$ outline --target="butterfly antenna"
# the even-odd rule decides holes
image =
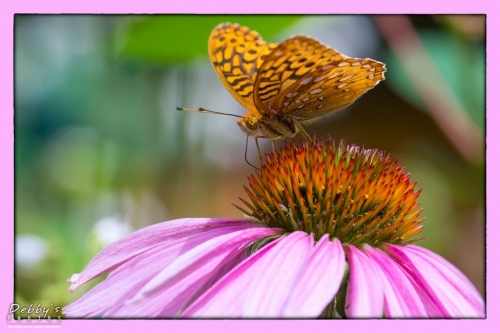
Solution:
[[[262,170],[256,167],[248,161],[247,157],[248,145],[248,140],[249,136],[247,136],[245,151],[245,160],[247,163],[249,165],[259,171],[260,171]],[[260,156],[260,151],[259,154]]]
[[[201,113],[205,113],[214,114],[231,116],[239,118],[243,118],[242,116],[226,113],[218,112],[205,109],[200,107],[201,108],[196,109],[192,109],[181,107],[176,107],[177,110],[182,111],[197,112]]]

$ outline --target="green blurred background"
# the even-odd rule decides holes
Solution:
[[[418,243],[442,255],[464,272],[484,295],[485,285],[485,16],[227,16],[165,15],[143,16],[48,15],[15,15],[15,302],[65,305],[76,299],[96,282],[83,286],[73,294],[66,291],[66,279],[83,269],[89,259],[105,245],[139,228],[162,221],[186,217],[211,217],[242,218],[242,213],[230,204],[246,197],[243,186],[254,169],[244,161],[245,136],[236,125],[235,118],[175,111],[176,106],[199,107],[242,115],[245,111],[224,88],[211,66],[207,51],[208,35],[217,24],[225,21],[236,22],[258,31],[267,42],[279,42],[294,34],[308,34],[350,56],[375,59],[387,63],[386,80],[345,110],[306,128],[310,134],[331,135],[336,140],[345,139],[347,143],[384,150],[399,160],[423,190],[421,196],[426,240]],[[248,158],[258,164],[255,145],[250,143]],[[268,140],[260,140],[261,149],[271,151]]]

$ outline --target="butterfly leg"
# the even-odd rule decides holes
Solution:
[[[260,149],[258,142],[258,138],[256,136],[255,138],[256,146],[258,151],[259,157],[261,164],[262,165],[264,159],[263,159]]]
[[[250,136],[247,136],[245,151],[245,160],[247,163],[249,165],[257,170],[261,171],[262,170],[256,167],[248,161],[247,157],[248,145],[248,137]],[[259,152],[259,157],[260,155],[260,150],[258,145],[257,138],[256,140],[257,148]],[[262,159],[260,159],[261,161],[261,166],[262,164]]]
[[[302,136],[306,139],[307,139],[311,144],[313,141],[310,137],[297,120],[292,118],[292,120],[294,124]]]
[[[276,141],[272,139],[270,140],[273,152],[273,158],[274,156],[276,163],[278,160],[278,156],[275,149],[274,145],[274,141]]]

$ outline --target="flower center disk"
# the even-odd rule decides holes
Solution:
[[[394,159],[375,149],[363,149],[357,146],[347,145],[342,141],[336,145],[332,138],[297,144],[293,142],[282,146],[279,153],[268,155],[260,173],[249,176],[249,188],[244,187],[252,203],[239,198],[251,211],[236,206],[249,217],[268,227],[281,228],[288,232],[300,230],[312,233],[317,241],[325,234],[338,238],[343,242],[358,246],[366,244],[378,247],[383,243],[403,245],[417,242],[422,239],[411,239],[423,229],[421,223],[424,219],[418,218],[422,210],[416,200],[421,191],[414,191],[416,182],[410,183],[410,175],[404,173],[404,168]]]

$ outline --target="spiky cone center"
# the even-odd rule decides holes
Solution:
[[[351,245],[360,246],[365,243],[378,248],[383,243],[406,245],[421,240],[412,238],[422,230],[419,205],[416,200],[421,191],[414,191],[417,182],[410,183],[410,174],[404,174],[404,168],[398,162],[382,152],[375,149],[363,149],[356,146],[346,145],[342,140],[337,146],[331,138],[305,143],[283,145],[279,153],[266,155],[261,171],[249,176],[249,188],[244,186],[251,202],[239,198],[249,210],[236,206],[251,218],[268,227],[280,228],[287,232],[301,230],[307,233],[313,233],[316,240],[327,234]]]

